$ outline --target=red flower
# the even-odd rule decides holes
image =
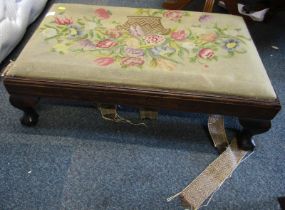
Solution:
[[[144,64],[144,62],[143,58],[139,57],[126,57],[122,59],[121,64],[124,66],[140,66]]]
[[[69,18],[63,18],[55,17],[55,23],[59,25],[69,25],[73,24],[73,20]]]
[[[187,35],[187,33],[183,30],[178,30],[180,31],[172,32],[171,37],[176,40],[178,41],[182,41],[186,39]]]
[[[210,59],[214,57],[215,55],[213,50],[208,48],[204,48],[200,50],[198,55],[199,55],[200,58],[206,59]]]
[[[96,16],[101,19],[108,19],[109,18],[111,14],[110,11],[107,10],[103,8],[98,8],[100,9],[96,9],[95,12]]]
[[[115,46],[119,43],[117,43],[109,39],[104,39],[106,40],[99,41],[96,45],[96,47],[101,48],[110,48]]]
[[[113,58],[109,57],[101,57],[103,58],[99,58],[95,60],[95,63],[101,66],[107,66],[113,64],[115,60]]]
[[[164,13],[164,17],[165,17],[173,21],[179,21],[182,17],[183,13],[180,11],[169,10]]]

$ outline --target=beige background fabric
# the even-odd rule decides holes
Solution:
[[[202,64],[198,62],[190,63],[186,57],[182,64],[177,64],[174,69],[170,70],[166,68],[153,68],[146,64],[142,68],[134,67],[122,68],[119,63],[115,63],[107,67],[97,66],[94,61],[97,58],[91,53],[73,52],[69,51],[64,54],[56,53],[51,50],[55,43],[53,40],[45,41],[42,30],[37,30],[7,75],[13,76],[57,80],[83,82],[117,84],[122,84],[131,86],[192,91],[207,93],[222,94],[262,99],[272,100],[276,99],[276,95],[273,89],[264,67],[252,40],[246,41],[246,53],[242,54],[237,54],[230,58],[223,58],[223,55],[219,54],[220,58],[216,61],[206,61]],[[237,35],[236,28],[242,28],[238,33],[245,37],[251,37],[242,18],[236,16],[220,14],[211,14],[213,18],[202,25],[199,19],[203,13],[197,12],[188,12],[189,16],[183,17],[179,23],[170,20],[166,18],[162,18],[162,25],[166,28],[174,28],[178,30],[191,29],[192,33],[199,34],[210,33],[215,24],[227,28],[233,35]],[[74,19],[79,17],[93,15],[95,9],[102,8],[112,11],[112,15],[110,19],[102,20],[104,27],[114,28],[112,21],[115,20],[123,25],[127,20],[127,16],[133,16],[137,10],[132,8],[111,7],[88,5],[62,4],[55,4],[50,11],[55,13],[55,17],[58,12],[57,8],[61,6],[66,8],[65,16]],[[39,29],[54,19],[53,15],[45,18]]]

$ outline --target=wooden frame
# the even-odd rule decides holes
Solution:
[[[7,76],[4,79],[4,84],[10,95],[10,101],[12,105],[24,111],[24,115],[21,119],[22,124],[28,126],[36,125],[38,119],[38,115],[35,110],[36,105],[41,98],[51,98],[68,99],[98,103],[109,104],[117,104],[128,105],[141,108],[163,109],[167,109],[192,112],[199,112],[211,114],[220,114],[238,117],[244,129],[241,133],[239,143],[241,147],[248,150],[255,148],[251,139],[253,135],[264,132],[270,129],[270,122],[281,109],[280,103],[278,99],[273,101],[253,99],[224,95],[208,94],[193,92],[160,89],[133,87],[118,85],[87,83],[79,83],[67,81],[60,81],[31,79]]]

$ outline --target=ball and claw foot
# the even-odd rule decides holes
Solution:
[[[15,107],[23,111],[24,113],[22,117],[20,119],[21,124],[28,127],[34,126],[37,124],[39,116],[35,110],[35,108],[39,101],[39,98],[37,97],[21,95],[10,95],[10,103]]]
[[[238,141],[238,145],[242,150],[249,151],[253,151],[255,147],[255,144],[253,140],[253,136],[267,132],[271,127],[271,121],[267,120],[263,120],[247,119],[239,119],[239,121],[243,128],[241,132],[239,133],[237,137]]]
[[[245,133],[240,133],[238,136],[238,147],[243,150],[248,151],[253,151],[255,147],[256,146],[251,134],[247,132],[243,132]]]
[[[32,112],[25,112],[21,118],[20,119],[21,124],[25,126],[30,127],[35,126],[38,122],[39,115],[34,111]]]

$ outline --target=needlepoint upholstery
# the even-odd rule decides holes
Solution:
[[[129,86],[179,90],[211,94],[218,94],[270,100],[275,100],[276,96],[261,60],[247,28],[241,17],[231,15],[182,11],[173,11],[153,9],[131,8],[68,4],[54,4],[41,24],[9,72],[8,76],[86,83],[119,84]]]

